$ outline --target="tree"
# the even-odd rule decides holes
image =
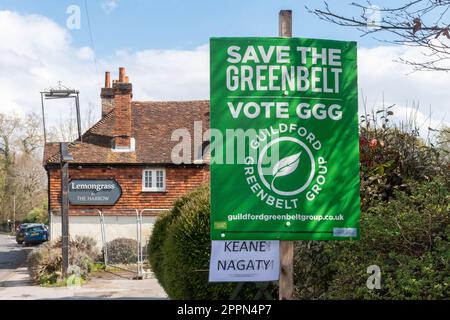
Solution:
[[[0,161],[0,223],[13,218],[13,205],[15,201],[16,215],[19,221],[35,208],[42,207],[42,202],[46,200],[46,175],[41,163],[43,140],[43,133],[39,118],[34,114],[29,114],[22,117],[0,113],[0,144],[1,148]]]
[[[379,40],[401,45],[423,48],[423,60],[417,61],[398,59],[402,62],[412,66],[414,70],[437,71],[450,71],[450,9],[450,0],[411,0],[405,1],[400,5],[380,8],[373,5],[370,1],[364,2],[360,0],[350,5],[360,11],[360,15],[356,17],[349,14],[341,14],[330,8],[326,1],[323,9],[307,9],[321,19],[341,26],[357,28],[364,35],[380,35]]]
[[[31,156],[23,153],[21,156],[17,158],[12,171],[13,183],[10,187],[15,190],[16,204],[16,210],[19,217],[24,217],[32,210],[41,206],[43,199],[46,199],[46,174],[41,162],[36,156]]]
[[[75,105],[71,105],[69,111],[62,114],[60,113],[59,119],[48,129],[47,136],[47,142],[66,142],[73,141],[78,139],[78,134],[76,112]],[[95,116],[95,111],[96,107],[93,103],[89,102],[87,107],[84,111],[80,122],[82,133],[91,128],[96,121]]]
[[[0,158],[0,216],[4,221],[10,216],[10,212],[12,212],[12,198],[14,194],[14,184],[12,174],[12,167],[14,163],[15,155],[15,136],[20,126],[20,118],[15,115],[5,115],[0,113],[0,140],[2,147]]]
[[[40,207],[39,205],[30,210],[30,211],[23,221],[25,222],[34,223],[43,223],[48,224],[49,220],[48,211],[48,204],[45,198],[41,203]]]
[[[23,121],[23,124],[20,136],[18,139],[20,143],[21,148],[24,154],[28,155],[32,154],[43,147],[43,133],[42,129],[41,120],[39,116],[35,113],[31,113],[26,115]]]
[[[3,168],[7,171],[13,160],[13,149],[12,144],[14,143],[14,139],[16,132],[17,132],[21,122],[19,117],[15,115],[5,115],[0,113],[0,141],[2,146],[3,162]]]

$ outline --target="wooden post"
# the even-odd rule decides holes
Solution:
[[[294,249],[294,241],[280,241],[280,268],[279,291],[279,300],[291,300],[293,297],[294,282],[293,275]],[[279,13],[279,36],[288,38],[292,37],[292,10],[281,10]]]
[[[292,11],[290,10],[281,10],[279,13],[279,36],[282,37],[291,38],[292,36]]]
[[[67,271],[69,264],[69,223],[68,219],[69,207],[68,188],[69,182],[69,175],[68,171],[69,167],[66,156],[68,152],[68,143],[60,143],[61,163],[61,216],[62,238],[62,273],[63,277],[67,277]]]
[[[69,263],[68,254],[69,256],[69,250],[68,221],[68,163],[62,160],[61,163],[61,215],[62,237],[62,273],[63,277],[66,277]],[[67,145],[61,142],[61,149],[62,151]]]
[[[280,241],[280,268],[279,291],[279,300],[291,300],[293,297],[293,290],[294,284],[293,273],[294,245],[294,241]]]

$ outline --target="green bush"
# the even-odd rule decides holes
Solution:
[[[324,250],[327,243],[323,241],[297,241],[294,245],[294,295],[300,299],[324,299],[329,283],[332,279],[332,273],[330,267],[330,263],[331,255],[325,254]]]
[[[61,247],[62,243],[61,238],[51,242],[46,242],[35,249],[28,255],[28,268],[34,280],[41,285],[54,284],[59,281],[63,281],[61,273],[62,253]],[[74,267],[70,269],[76,270],[82,278],[87,278],[88,273],[91,272],[93,266],[100,258],[99,253],[95,246],[95,240],[88,237],[77,237],[74,239],[69,241],[69,265]]]
[[[408,182],[410,186],[408,191],[396,191],[393,199],[380,202],[361,214],[361,237],[359,241],[315,243],[299,243],[296,258],[296,289],[297,297],[303,299],[315,298],[338,299],[441,299],[450,297],[449,278],[450,270],[448,262],[450,258],[449,194],[450,188],[448,181],[440,176],[433,181],[419,182]],[[372,265],[378,265],[381,270],[382,284],[380,290],[369,290],[366,285],[368,277],[367,268]],[[311,250],[304,249],[308,244],[315,249]]]
[[[48,225],[48,204],[47,199],[44,199],[42,205],[36,207],[30,210],[25,219],[21,222],[26,223],[42,223]]]
[[[228,299],[237,285],[236,283],[208,283],[208,274],[211,245],[209,224],[210,210],[210,196],[208,187],[204,186],[185,196],[182,201],[174,209],[171,223],[167,222],[168,216],[159,218],[167,221],[160,222],[160,230],[150,238],[149,248],[158,247],[154,242],[160,241],[161,237],[158,233],[163,231],[165,235],[160,252],[156,256],[159,260],[159,270],[154,274],[171,299]],[[257,292],[253,285],[246,284],[235,298],[244,299],[253,299]],[[151,265],[155,257],[154,252],[150,257]],[[165,223],[165,231],[161,226]]]
[[[186,195],[175,201],[172,210],[159,216],[153,227],[151,239],[147,245],[147,249],[149,261],[150,266],[155,276],[159,281],[163,287],[163,275],[164,269],[162,266],[162,247],[167,236],[168,235],[167,230],[170,225],[180,214],[180,210],[183,205],[188,201],[188,196]]]
[[[445,129],[441,132],[436,143],[437,147],[431,143],[427,144],[421,137],[419,133],[419,126],[414,118],[409,123],[391,124],[390,119],[393,114],[391,106],[361,116],[359,139],[360,151],[360,178],[361,208],[364,212],[373,205],[377,205],[379,200],[388,201],[394,196],[395,191],[403,191],[407,189],[410,181],[427,181],[437,175],[449,175],[449,158],[445,151]]]
[[[106,243],[107,251],[108,255],[107,260],[110,263],[122,264],[137,263],[137,241],[133,239],[123,238],[117,238],[113,240]]]

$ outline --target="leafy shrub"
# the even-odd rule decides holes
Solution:
[[[297,298],[304,299],[324,299],[329,283],[332,279],[332,274],[330,266],[331,255],[325,254],[324,250],[327,242],[319,241],[297,241],[294,245],[294,294]]]
[[[61,263],[62,259],[61,254],[61,247],[56,246],[56,243],[46,242],[39,247],[30,252],[28,259],[28,267],[34,280],[41,283],[42,281],[46,282],[55,283],[61,274]]]
[[[391,106],[371,113],[362,115],[360,128],[361,226],[361,237],[360,241],[331,242],[302,241],[295,244],[295,296],[300,299],[401,299],[416,298],[433,299],[449,297],[448,279],[444,276],[449,274],[448,262],[450,257],[449,234],[449,211],[448,200],[449,158],[444,149],[446,139],[442,136],[449,133],[442,131],[438,141],[439,147],[425,144],[419,134],[419,129],[413,118],[410,122],[397,125],[390,124],[390,118],[393,114]],[[382,282],[382,290],[369,290],[366,285],[368,277],[367,268],[372,265],[377,265],[381,268]]]
[[[30,252],[28,259],[28,267],[34,280],[41,284],[54,284],[58,281],[63,280],[61,275],[62,259],[62,251],[61,249],[62,241],[60,237],[59,239],[51,242],[47,242]],[[96,248],[94,239],[87,237],[77,237],[74,239],[69,241],[69,264],[72,266],[76,266],[80,276],[86,278],[92,267],[99,258],[99,253]]]
[[[123,238],[117,238],[107,243],[108,258],[108,262],[122,264],[137,263],[137,241],[133,239]]]
[[[360,132],[361,196],[361,207],[364,211],[379,200],[389,201],[397,190],[402,191],[408,189],[408,181],[421,181],[428,180],[437,175],[449,175],[449,163],[441,149],[425,143],[420,136],[418,125],[413,121],[397,125],[389,124],[393,113],[392,106],[361,116]]]
[[[167,236],[167,230],[170,225],[180,214],[180,210],[184,204],[188,201],[188,195],[184,195],[184,196],[176,200],[174,203],[172,210],[159,216],[153,227],[151,239],[147,246],[149,262],[151,269],[155,276],[159,281],[163,287],[163,274],[164,270],[162,266],[162,247]]]
[[[48,224],[48,203],[46,198],[41,205],[31,209],[25,218],[22,222],[25,223],[41,223]]]
[[[165,236],[158,256],[160,266],[155,275],[171,299],[228,299],[237,285],[236,283],[208,283],[208,274],[211,245],[209,224],[210,210],[210,196],[208,187],[204,186],[187,195],[174,209],[171,223],[167,222],[169,216],[162,216],[166,221],[160,222],[160,230],[157,230],[156,239],[153,233],[150,241],[149,248],[158,247],[153,241],[160,241],[161,237],[158,232],[164,232]],[[254,298],[257,291],[252,286],[247,284],[242,289],[236,297],[242,299]],[[150,255],[150,263],[154,265],[155,253]],[[165,230],[161,227],[165,224]]]
[[[361,237],[360,241],[339,242],[309,243],[316,251],[305,250],[306,242],[298,245],[304,248],[296,251],[296,267],[297,297],[304,299],[314,298],[341,299],[436,299],[449,298],[449,279],[450,269],[448,263],[450,256],[449,182],[443,177],[437,177],[434,181],[416,182],[408,181],[410,191],[396,191],[392,200],[380,202],[361,214]],[[381,270],[382,281],[381,290],[369,290],[365,284],[369,276],[366,269],[371,265],[378,265]]]

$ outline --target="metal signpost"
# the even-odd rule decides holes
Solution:
[[[60,142],[61,184],[61,214],[62,236],[62,273],[65,278],[69,264],[69,218],[68,214],[69,212],[69,192],[68,188],[69,178],[69,172],[68,174],[69,166],[68,161],[72,161],[73,157],[68,152],[68,142]],[[40,92],[41,96],[42,119],[43,123],[44,143],[47,143],[47,134],[45,117],[45,100],[66,99],[74,99],[77,119],[78,141],[82,142],[81,123],[80,110],[79,95],[79,91],[63,86],[60,81],[58,85],[59,87]],[[49,220],[51,219],[51,215],[49,213]]]
[[[293,251],[293,240],[336,240],[359,239],[359,218],[360,210],[359,187],[359,162],[357,74],[356,42],[351,42],[298,38],[291,38],[291,11],[281,11],[280,16],[280,38],[212,38],[210,42],[211,76],[211,128],[215,128],[217,136],[211,138],[211,240],[281,240],[281,261],[280,298],[288,299],[292,297],[293,285],[292,269]]]
[[[60,81],[57,88],[52,88],[46,91],[41,92],[41,104],[43,125],[44,143],[48,142],[47,141],[47,133],[45,117],[45,107],[44,100],[67,99],[74,99],[75,103],[77,121],[78,139],[80,141],[82,141],[81,122],[80,110],[79,95],[79,91],[62,86]]]

